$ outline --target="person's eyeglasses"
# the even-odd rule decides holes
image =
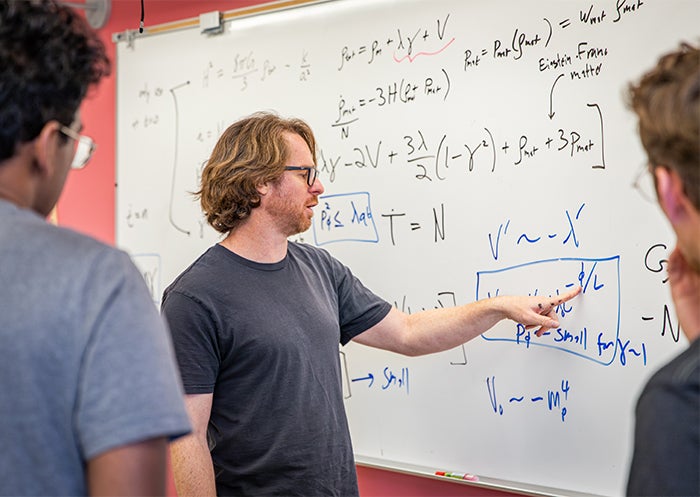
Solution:
[[[284,170],[293,171],[306,171],[306,179],[308,187],[312,187],[318,175],[318,170],[316,167],[304,166],[287,166]]]
[[[97,146],[92,138],[79,134],[66,126],[60,126],[59,131],[75,141],[75,150],[73,160],[71,164],[71,168],[76,169],[82,169],[89,161],[93,153]]]
[[[642,166],[636,176],[632,185],[645,200],[652,203],[656,203],[657,200],[652,168],[648,163],[642,164]]]

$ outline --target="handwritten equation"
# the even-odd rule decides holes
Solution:
[[[544,298],[553,297],[577,285],[582,286],[583,292],[578,299],[557,305],[555,311],[562,326],[558,329],[546,332],[542,337],[535,337],[534,332],[517,323],[496,327],[481,335],[486,341],[511,343],[526,350],[532,347],[545,347],[561,351],[606,366],[616,363],[624,367],[632,360],[640,361],[645,366],[647,362],[646,344],[642,341],[623,338],[620,334],[620,256],[598,259],[568,258],[541,260],[490,271],[481,271],[477,273],[476,299],[504,294],[511,281],[540,281],[545,273],[555,273],[560,284],[554,293],[542,294]],[[539,295],[540,291],[536,288],[530,295]],[[586,318],[578,317],[580,308]]]
[[[606,169],[604,127],[603,116],[597,103],[586,105],[597,125],[586,130],[579,128],[573,129],[554,126],[534,133],[523,133],[505,137],[493,133],[487,126],[456,137],[448,134],[432,135],[418,129],[399,136],[385,136],[377,142],[354,144],[347,151],[339,152],[322,147],[319,153],[319,170],[328,176],[323,178],[332,183],[338,178],[338,174],[345,170],[345,174],[356,174],[363,169],[383,169],[395,174],[406,174],[418,180],[429,182],[464,179],[470,174],[504,172],[516,168],[541,166],[546,158],[556,158],[559,164],[563,161],[574,161],[585,164],[592,169]]]
[[[488,394],[489,404],[495,415],[502,416],[510,409],[523,408],[527,405],[540,406],[548,411],[559,415],[561,422],[565,422],[568,413],[567,404],[571,387],[567,379],[562,379],[560,383],[557,387],[539,391],[535,389],[526,392],[520,391],[510,393],[506,396],[507,401],[501,402],[496,386],[496,376],[491,376],[486,378],[486,387]]]

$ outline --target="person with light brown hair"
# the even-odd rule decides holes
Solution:
[[[678,49],[661,57],[657,64],[629,89],[629,104],[639,118],[639,134],[648,159],[648,173],[653,175],[658,202],[676,234],[676,246],[669,258],[668,273],[672,297],[681,328],[689,343],[688,348],[654,374],[645,387],[637,402],[634,447],[627,488],[627,495],[700,496],[700,92],[700,49],[684,42]]]
[[[161,309],[169,322],[186,393],[186,402],[193,424],[193,434],[173,443],[171,452],[176,485],[180,496],[247,495],[352,496],[358,494],[353,454],[342,395],[339,347],[351,341],[412,356],[448,350],[472,339],[505,318],[545,331],[558,326],[555,309],[581,292],[580,288],[550,297],[499,296],[454,308],[405,314],[371,292],[344,265],[320,248],[287,240],[291,236],[307,230],[324,187],[317,175],[315,139],[309,125],[298,119],[285,119],[273,113],[258,113],[233,123],[220,137],[204,169],[199,194],[206,219],[226,238],[206,251],[165,290]]]
[[[242,120],[230,126],[215,146],[202,175],[202,187],[196,194],[199,198],[208,223],[218,231],[225,234],[230,232],[242,223],[260,203],[261,195],[257,186],[280,179],[285,170],[285,162],[287,154],[287,143],[283,138],[285,134],[296,135],[302,139],[309,150],[316,151],[315,138],[311,129],[305,122],[299,119],[282,119],[275,115],[260,113],[246,120]],[[317,174],[315,168],[300,171],[301,175]],[[308,176],[307,180],[311,186],[314,182]],[[310,226],[306,226],[298,232],[304,231]]]

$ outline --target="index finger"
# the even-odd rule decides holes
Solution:
[[[577,286],[575,289],[561,295],[559,297],[557,300],[557,304],[563,303],[568,301],[579,295],[582,291],[583,290],[581,286]]]
[[[548,297],[545,303],[538,303],[539,313],[542,314],[543,310],[548,311],[555,308],[559,305],[572,299],[578,295],[582,292],[582,286],[577,286],[576,288],[568,292],[556,296],[552,296]]]

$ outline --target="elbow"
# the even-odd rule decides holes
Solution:
[[[414,335],[410,334],[406,334],[400,342],[398,343],[395,351],[407,357],[417,357],[429,354],[435,351],[431,344],[419,339]]]
[[[424,355],[429,352],[424,351],[422,348],[415,345],[406,345],[401,353],[406,356],[411,357],[416,357]]]

